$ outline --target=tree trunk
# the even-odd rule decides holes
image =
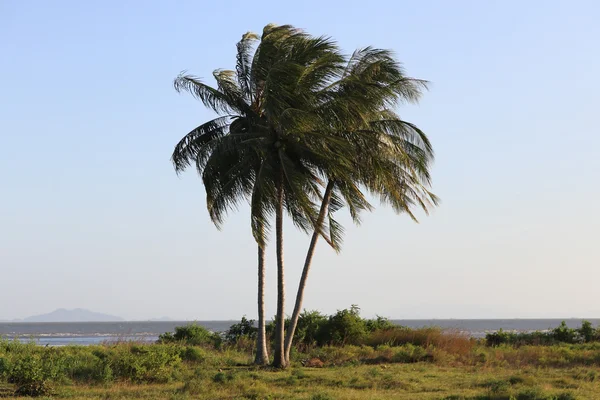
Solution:
[[[265,321],[265,305],[264,301],[265,275],[265,249],[259,245],[258,248],[258,322],[257,343],[256,354],[254,363],[258,365],[264,365],[268,364],[269,360],[267,348]]]
[[[283,222],[284,200],[284,185],[283,168],[280,174],[277,190],[276,219],[276,243],[277,265],[277,310],[276,321],[275,344],[273,366],[279,368],[286,368],[287,366],[285,355],[284,340],[285,330],[285,298],[284,275],[283,240]]]
[[[287,332],[285,340],[285,358],[287,363],[289,363],[290,355],[293,339],[299,316],[301,312],[304,293],[308,275],[316,245],[320,234],[331,198],[334,185],[334,181],[330,179],[325,190],[314,232],[308,249],[302,273],[296,298],[294,310],[291,319]]]

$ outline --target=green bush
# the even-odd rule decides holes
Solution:
[[[114,376],[111,366],[111,362],[107,357],[106,353],[100,348],[91,349],[83,347],[70,349],[66,356],[66,362],[67,366],[66,375],[72,380],[89,383],[107,383],[113,381]]]
[[[180,355],[181,359],[185,361],[192,362],[202,362],[206,359],[206,354],[200,349],[196,347],[185,347],[181,350]]]
[[[365,324],[367,331],[371,332],[375,331],[388,330],[398,328],[398,326],[393,323],[388,319],[384,317],[378,316],[377,315],[376,319],[369,319],[365,320]]]
[[[406,344],[398,348],[398,349],[394,354],[392,358],[392,362],[407,363],[413,363],[417,362],[426,361],[431,357],[428,353],[427,350],[422,347],[411,345],[413,344]]]
[[[16,362],[9,370],[7,374],[8,382],[16,384],[16,389],[15,394],[20,395],[38,396],[48,394],[50,393],[48,378],[44,372],[41,360],[38,356],[28,355]]]
[[[15,395],[38,396],[51,394],[52,390],[51,383],[63,377],[64,372],[66,365],[60,351],[47,351],[42,353],[32,352],[19,357],[10,364],[6,363],[4,373],[8,382],[12,383],[16,386]]]
[[[53,347],[43,347],[30,343],[0,342],[0,374],[7,382],[14,383],[18,392],[22,394],[39,395],[49,392],[53,383],[64,383],[70,380],[88,383],[101,382],[109,382],[113,380],[113,373],[111,367],[111,361],[102,347],[97,346]]]
[[[327,323],[323,326],[321,334],[319,335],[322,340],[320,344],[326,344],[322,342],[326,340],[333,345],[359,344],[367,336],[367,331],[365,322],[360,316],[360,310],[357,305],[352,305],[350,309],[341,310],[329,317]]]
[[[569,343],[577,343],[578,333],[576,329],[569,328],[563,320],[560,325],[552,330],[551,334],[554,339],[558,342]]]
[[[294,337],[294,342],[296,345],[300,345],[305,348],[309,348],[326,341],[326,338],[323,337],[324,333],[324,328],[328,322],[328,317],[317,311],[307,311],[305,310],[299,315],[298,322]]]
[[[313,347],[330,345],[334,346],[355,345],[367,344],[368,338],[371,333],[395,329],[399,328],[386,318],[378,316],[374,319],[363,319],[360,315],[360,307],[353,305],[348,309],[339,310],[333,315],[327,316],[317,311],[309,311],[305,310],[300,314],[294,336],[295,349],[302,351],[310,351]],[[274,337],[275,325],[272,320],[266,327],[267,334],[273,341]],[[285,323],[286,330],[291,320],[286,318]]]
[[[530,345],[552,345],[558,343],[551,332],[539,332],[539,331],[524,333],[520,333],[506,332],[501,329],[496,332],[486,334],[486,344],[489,346],[494,347],[506,344],[517,346]]]
[[[160,383],[170,381],[181,364],[180,351],[178,347],[165,345],[135,345],[124,347],[125,346],[116,347],[108,354],[112,368],[115,377],[136,382],[155,382]]]
[[[211,332],[202,326],[195,324],[190,324],[188,325],[176,327],[174,333],[169,332],[159,335],[159,343],[172,343],[176,342],[189,345],[200,346],[204,346],[218,348],[220,345],[222,340],[220,334]]]
[[[3,377],[10,369],[10,363],[8,359],[9,358],[1,357],[0,358],[0,377]]]
[[[591,342],[594,340],[595,336],[595,331],[593,327],[592,326],[591,322],[584,320],[582,323],[581,327],[576,330],[577,335],[581,338],[582,341],[586,343]]]
[[[355,345],[362,344],[370,332],[386,330],[395,328],[396,326],[386,318],[378,316],[376,319],[364,319],[360,317],[360,310],[358,306],[352,305],[350,309],[339,310],[336,314],[329,316],[324,315],[318,311],[303,311],[298,318],[298,322],[294,337],[294,345],[304,351],[316,346],[333,345],[337,346],[351,344]]]
[[[255,339],[257,334],[258,329],[254,326],[255,322],[254,320],[248,320],[244,315],[240,322],[233,325],[225,333],[225,340],[230,344],[235,344],[242,338]]]
[[[496,332],[486,334],[486,345],[495,347],[505,344],[516,346],[531,345],[543,345],[548,346],[560,343],[576,344],[577,343],[587,343],[596,341],[600,341],[599,329],[594,329],[589,321],[584,320],[579,328],[575,329],[567,327],[565,320],[557,327],[547,332],[541,332],[539,331],[527,333],[519,333],[505,332],[501,329]]]

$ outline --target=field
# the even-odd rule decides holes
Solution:
[[[163,384],[121,384],[82,386],[61,386],[57,388],[55,398],[84,399],[308,399],[316,400],[339,399],[509,399],[600,399],[600,383],[590,380],[590,373],[596,373],[598,369],[574,368],[561,369],[549,368],[531,368],[515,369],[507,368],[445,367],[421,363],[409,365],[351,366],[316,369],[294,368],[285,372],[258,371],[242,367],[227,368],[221,372],[205,369],[189,377],[186,383],[178,382]],[[222,375],[224,379],[214,379]]]
[[[537,400],[600,399],[600,344],[565,344],[549,346],[492,347],[460,337],[433,346],[398,345],[322,347],[295,354],[292,366],[284,371],[251,366],[251,354],[239,346],[225,347],[219,350],[179,344],[147,344],[123,343],[98,346],[70,346],[59,348],[49,348],[13,342],[0,342],[0,396],[14,398],[20,393],[27,399],[26,393],[39,394],[38,398],[99,399],[321,399],[498,399]]]

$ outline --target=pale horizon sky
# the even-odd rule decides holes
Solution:
[[[342,253],[337,255],[322,242],[318,246],[303,305],[329,313],[358,303],[365,316],[381,315],[392,318],[539,318],[600,317],[598,294],[600,279],[600,211],[600,137],[596,120],[600,104],[600,4],[596,1],[381,1],[372,9],[357,1],[307,1],[291,6],[284,2],[110,1],[105,2],[0,0],[0,288],[0,319],[22,318],[62,308],[84,308],[129,319],[144,319],[168,316],[174,319],[225,320],[256,317],[256,247],[250,232],[247,206],[231,214],[221,232],[209,222],[202,183],[193,170],[178,178],[168,160],[174,145],[184,134],[212,116],[196,99],[173,91],[172,81],[182,69],[210,80],[213,69],[235,67],[235,44],[246,31],[260,32],[266,23],[292,24],[316,35],[331,35],[347,53],[367,45],[394,50],[410,75],[432,82],[420,105],[399,108],[400,115],[424,129],[434,145],[433,191],[443,199],[440,207],[418,224],[379,205],[357,228],[344,217],[346,232]],[[287,312],[291,313],[308,238],[285,221]],[[267,315],[276,314],[274,245],[268,248]]]

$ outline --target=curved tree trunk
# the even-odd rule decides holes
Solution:
[[[302,273],[296,298],[295,305],[289,326],[287,330],[285,341],[285,359],[288,364],[294,335],[300,313],[302,309],[302,303],[308,275],[316,245],[320,234],[331,198],[334,185],[334,181],[330,179],[325,190],[316,225],[307,253]]]
[[[275,340],[275,344],[273,366],[279,368],[283,368],[287,367],[284,344],[285,326],[285,298],[284,275],[283,242],[283,222],[284,200],[283,175],[283,170],[282,168],[279,180],[277,190],[276,219],[276,242],[277,264],[277,307]]]
[[[269,360],[267,348],[265,321],[265,305],[264,301],[265,275],[265,249],[259,245],[258,248],[258,324],[257,341],[256,354],[254,363],[258,365],[264,365],[268,364]]]

